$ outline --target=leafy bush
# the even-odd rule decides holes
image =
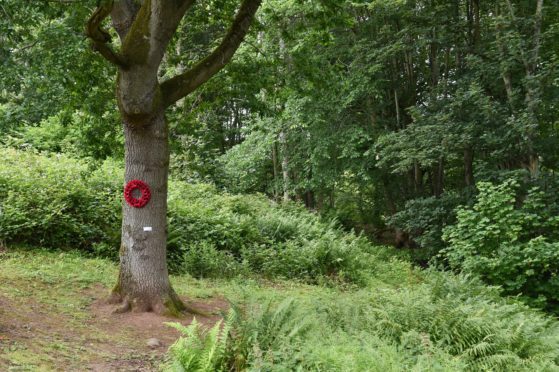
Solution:
[[[216,189],[207,185],[191,185],[175,181],[171,186],[169,201],[170,215],[170,239],[169,250],[175,270],[187,269],[190,273],[198,277],[229,276],[239,271],[248,270],[269,277],[296,278],[310,282],[316,282],[329,277],[363,284],[365,279],[363,270],[368,270],[367,263],[373,248],[365,238],[343,232],[332,223],[324,223],[318,216],[308,213],[304,208],[293,204],[282,206],[258,195],[241,196],[218,193]]]
[[[478,184],[479,194],[473,208],[460,207],[457,212],[457,223],[444,229],[444,238],[451,245],[443,251],[443,256],[453,268],[478,275],[488,283],[502,286],[507,294],[518,294],[531,304],[544,305],[551,309],[559,303],[559,244],[558,240],[559,226],[559,215],[556,210],[556,205],[545,203],[545,194],[536,187],[529,190],[523,199],[517,203],[518,182],[511,179],[498,185],[482,182]]]
[[[327,306],[325,312],[329,318],[328,324],[336,324],[356,337],[361,334],[371,333],[390,343],[398,345],[400,350],[406,354],[407,363],[421,363],[423,370],[432,370],[437,365],[446,365],[446,370],[538,370],[549,370],[557,368],[559,339],[557,325],[554,321],[516,303],[509,303],[498,298],[498,293],[464,277],[453,277],[444,273],[430,272],[425,277],[423,283],[394,289],[389,289],[374,294],[361,291],[345,298],[341,296],[336,302]],[[454,361],[458,362],[456,367],[451,365]],[[418,367],[411,364],[408,368]]]
[[[218,250],[208,241],[202,241],[198,242],[194,242],[185,247],[179,269],[185,271],[191,275],[198,278],[207,277],[218,277],[227,278],[242,274],[248,274],[249,270],[228,251]]]
[[[104,242],[117,248],[119,233],[116,227],[120,224],[119,195],[114,191],[119,188],[119,179],[114,180],[109,176],[111,164],[103,164],[96,170],[92,170],[90,166],[84,162],[79,162],[61,155],[39,156],[30,152],[22,152],[3,148],[0,152],[3,163],[0,169],[0,239],[50,247],[73,247],[87,250],[94,244]]]
[[[398,227],[410,235],[421,249],[410,251],[411,258],[421,263],[425,263],[433,257],[445,246],[442,237],[442,233],[443,227],[455,221],[455,214],[454,210],[463,198],[456,194],[452,193],[446,193],[438,197],[432,197],[412,199],[406,203],[405,208],[391,217],[388,222],[389,224]]]
[[[318,216],[309,213],[302,207],[293,204],[282,206],[270,201],[262,195],[241,196],[218,192],[215,187],[204,184],[190,185],[181,181],[171,181],[169,187],[169,207],[168,262],[175,273],[186,271],[197,277],[229,277],[250,272],[269,277],[297,278],[309,282],[317,282],[329,278],[364,284],[366,280],[364,270],[368,270],[368,261],[373,248],[365,238],[342,232],[332,223],[322,222]],[[122,166],[112,161],[98,163],[72,159],[62,155],[42,155],[28,151],[0,149],[0,156],[5,160],[0,169],[0,240],[19,242],[53,248],[77,248],[94,254],[116,258],[119,246],[123,175]]]

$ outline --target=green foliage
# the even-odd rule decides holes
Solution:
[[[367,270],[367,260],[373,249],[365,238],[342,232],[335,224],[321,221],[319,217],[294,204],[283,206],[270,201],[263,196],[243,196],[218,193],[215,188],[208,186],[194,186],[176,182],[171,185],[169,201],[170,215],[170,237],[169,254],[175,270],[186,270],[195,276],[228,276],[248,270],[269,277],[297,278],[310,282],[316,282],[325,277],[359,283],[364,283],[363,270]]]
[[[252,371],[261,370],[280,371],[291,370],[314,371],[397,371],[405,370],[426,371],[551,371],[558,368],[559,329],[556,321],[515,302],[502,300],[497,289],[484,287],[478,280],[434,271],[421,273],[421,282],[405,282],[405,273],[392,266],[402,282],[395,288],[379,282],[367,289],[343,292],[318,290],[313,294],[312,290],[299,291],[296,302],[290,296],[272,306],[247,306],[245,311],[235,305],[225,318],[225,326],[219,334],[216,327],[204,332],[197,324],[184,330],[185,338],[181,339],[171,348],[169,366],[171,370],[182,370],[191,361],[205,361],[210,354],[217,355],[212,366],[217,370]],[[244,289],[244,297],[257,295]],[[272,290],[277,297],[278,289]]]
[[[170,360],[166,369],[174,371],[187,371],[200,372],[223,371],[266,370],[279,365],[288,370],[298,366],[298,361],[292,359],[293,351],[301,347],[304,337],[309,329],[309,322],[297,312],[293,299],[287,299],[273,308],[270,302],[262,308],[253,307],[250,313],[234,305],[228,312],[222,327],[221,321],[206,331],[195,320],[187,328],[177,323],[167,323],[182,332],[184,337],[179,338],[169,349]]]
[[[529,189],[522,201],[517,198],[519,183],[511,179],[498,185],[482,182],[478,183],[479,194],[474,207],[460,207],[457,211],[457,221],[455,225],[449,226],[444,230],[444,238],[450,245],[441,253],[452,268],[478,275],[490,284],[501,285],[507,294],[518,294],[530,303],[554,309],[559,300],[559,265],[559,245],[556,241],[559,227],[559,218],[556,205],[545,203],[545,194],[536,187]]]
[[[180,331],[184,337],[180,337],[169,349],[170,356],[172,360],[168,366],[168,370],[181,371],[204,372],[221,371],[226,370],[222,367],[225,363],[225,355],[230,326],[230,322],[228,318],[222,330],[222,322],[220,321],[213,326],[209,331],[205,331],[194,317],[191,324],[186,327],[178,323],[168,323],[166,324]]]
[[[95,170],[85,162],[79,162],[62,155],[39,156],[31,152],[24,152],[7,149],[0,149],[3,163],[0,167],[0,239],[50,247],[69,247],[83,249],[89,249],[94,244],[105,242],[110,244],[114,247],[118,246],[119,233],[117,227],[120,221],[120,195],[115,193],[121,183],[119,179],[112,178],[110,173],[114,166],[108,161]]]
[[[201,323],[181,328],[185,335],[169,350],[169,362],[165,367],[171,370],[201,370],[342,371],[556,371],[559,367],[559,325],[556,319],[524,305],[513,298],[501,298],[499,288],[488,287],[475,278],[438,271],[413,269],[409,264],[381,252],[371,257],[369,279],[366,288],[311,286],[289,281],[268,282],[244,277],[237,280],[197,280],[187,275],[173,277],[173,283],[178,292],[196,298],[227,297],[236,303],[221,324],[209,329]],[[86,286],[100,283],[109,288],[118,268],[108,260],[82,258],[78,252],[65,253],[35,248],[23,250],[10,249],[0,256],[0,278],[9,282],[16,278],[36,296],[45,288],[56,291],[56,295],[40,293],[40,298],[74,314],[76,305],[83,309],[87,304],[76,303],[75,285]],[[19,298],[22,289],[9,286],[4,289]],[[29,282],[37,282],[39,286],[28,286]]]
[[[25,4],[12,0],[2,2],[0,25],[0,62],[3,67],[0,77],[0,123],[1,143],[31,146],[39,150],[68,151],[75,155],[104,159],[108,156],[123,154],[122,139],[113,87],[114,71],[105,61],[95,56],[83,34],[84,23],[91,11],[90,4],[81,2],[68,6],[58,3],[44,2],[32,2]],[[8,134],[16,139],[10,140]]]
[[[174,272],[188,272],[195,277],[229,277],[250,273],[271,277],[296,278],[310,283],[324,280],[345,281],[361,284],[365,282],[364,272],[369,269],[367,263],[374,249],[364,237],[344,233],[333,223],[324,222],[317,216],[294,204],[282,206],[260,195],[243,196],[220,193],[213,186],[202,184],[190,185],[180,181],[170,182],[168,253],[169,265]],[[63,155],[40,155],[30,151],[18,151],[10,149],[0,149],[0,155],[6,160],[0,167],[0,240],[57,248],[64,247],[84,250],[100,255],[116,258],[119,246],[123,173],[118,163],[107,161],[101,164],[84,160],[78,161]]]
[[[173,261],[170,263],[176,267],[176,271],[186,272],[197,278],[228,278],[248,273],[250,269],[237,260],[231,252],[223,250],[217,250],[211,241],[203,240],[201,241],[195,241],[182,246],[179,250],[184,251],[182,259],[177,262]]]
[[[432,197],[412,199],[406,203],[404,209],[389,218],[388,222],[392,225],[400,228],[411,236],[421,249],[411,251],[410,254],[416,261],[423,263],[427,262],[441,250],[445,246],[442,237],[442,233],[443,227],[455,221],[455,214],[454,210],[461,200],[459,196],[451,193],[447,193],[438,198]]]
[[[267,136],[257,132],[253,132],[240,144],[236,146],[219,158],[219,168],[224,173],[218,178],[218,182],[226,186],[228,190],[235,193],[242,192],[246,193],[262,191],[263,190],[273,193],[275,185],[273,184],[272,175],[273,171],[269,156],[272,146],[273,141]]]
[[[558,49],[557,4],[545,3],[539,15],[536,2],[515,0],[478,3],[470,0],[445,1],[332,1],[304,2],[265,0],[259,14],[260,31],[249,35],[230,66],[198,96],[193,96],[177,111],[195,109],[187,118],[188,145],[178,149],[185,173],[203,173],[203,179],[233,192],[262,192],[278,200],[284,188],[292,199],[304,200],[308,208],[336,217],[349,229],[356,228],[371,232],[390,227],[408,232],[422,249],[412,253],[424,264],[443,247],[440,234],[445,225],[453,222],[455,205],[472,202],[475,181],[493,181],[513,172],[531,171],[536,178],[557,173],[558,115]],[[186,50],[200,50],[200,41],[185,39]]]
[[[170,183],[168,255],[170,268],[175,272],[187,272],[196,277],[229,277],[255,275],[271,278],[298,279],[309,283],[342,282],[366,285],[371,272],[381,273],[387,270],[377,261],[382,252],[363,237],[341,231],[334,222],[326,222],[295,204],[280,205],[258,195],[246,196],[219,193],[213,186],[175,181]],[[117,258],[120,232],[122,168],[116,163],[107,161],[101,164],[74,160],[62,155],[39,155],[32,152],[1,149],[1,155],[5,160],[0,169],[0,239],[10,242],[19,242],[56,248],[64,247],[81,249],[98,255]],[[515,194],[516,182],[508,181],[499,186],[479,183],[480,196],[473,208],[458,208],[458,222],[445,230],[445,237],[451,246],[442,253],[452,267],[479,275],[489,283],[503,286],[507,294],[520,294],[535,305],[551,307],[558,301],[557,258],[558,204],[538,187],[528,190],[521,205],[517,205]],[[408,221],[410,228],[432,229],[448,216],[445,211],[432,207],[428,199]],[[440,233],[436,229],[421,236],[433,238],[425,245],[434,247]]]

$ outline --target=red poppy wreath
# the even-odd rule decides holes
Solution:
[[[146,183],[140,180],[132,180],[127,183],[124,189],[124,197],[127,203],[131,206],[137,208],[141,208],[145,206],[150,200],[151,194],[149,187]],[[132,194],[135,189],[140,191],[141,195],[140,198],[135,198]]]

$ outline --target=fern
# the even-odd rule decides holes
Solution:
[[[180,371],[205,372],[220,371],[224,370],[225,355],[228,336],[228,332],[229,326],[225,326],[221,330],[222,321],[217,322],[211,329],[207,331],[202,328],[195,318],[187,328],[179,323],[165,323],[168,325],[180,331],[183,336],[178,339],[170,348],[170,352],[172,361],[168,366],[171,370]]]
[[[286,356],[297,351],[297,345],[309,329],[309,322],[298,314],[296,305],[293,299],[287,299],[275,307],[269,302],[261,309],[249,314],[236,305],[232,305],[225,317],[225,321],[220,321],[207,331],[194,319],[192,323],[186,327],[178,323],[166,323],[181,332],[183,336],[172,345],[169,351],[170,359],[165,368],[175,371],[203,372],[232,370],[239,371],[249,368],[261,368],[286,361],[282,354]],[[290,352],[284,353],[288,348]]]

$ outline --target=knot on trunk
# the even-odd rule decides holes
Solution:
[[[122,115],[124,124],[128,127],[132,129],[138,128],[142,128],[142,129],[146,128],[152,124],[157,113],[152,112],[142,113],[129,113],[123,112]]]

